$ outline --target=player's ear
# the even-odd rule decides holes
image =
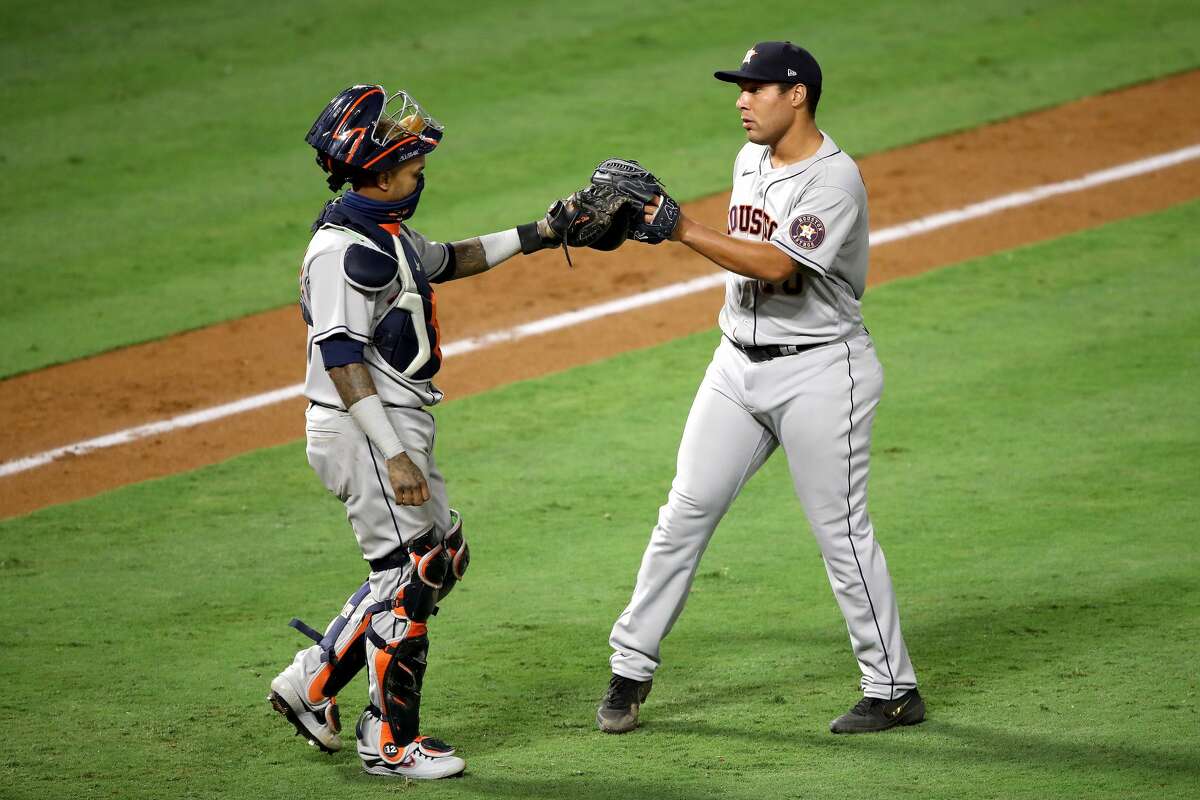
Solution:
[[[791,100],[792,107],[798,109],[806,103],[808,91],[806,84],[798,83],[793,86]]]
[[[400,167],[399,166],[375,174],[375,186],[379,189],[386,192],[397,178]]]

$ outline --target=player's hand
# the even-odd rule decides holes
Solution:
[[[419,506],[430,499],[430,493],[427,481],[420,469],[413,463],[406,453],[402,453],[387,461],[389,481],[394,491],[397,503],[401,505]]]
[[[556,246],[562,242],[562,235],[552,227],[549,210],[547,216],[536,221],[536,229],[538,234],[541,239],[543,247],[552,247]]]
[[[643,206],[643,221],[647,224],[652,224],[659,209],[663,201],[662,195],[658,195]],[[675,241],[680,241],[682,237],[682,231],[686,223],[686,216],[681,213],[679,221],[675,226],[671,233],[670,240]]]

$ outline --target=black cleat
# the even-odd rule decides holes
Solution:
[[[596,718],[598,728],[604,732],[618,734],[630,731],[637,727],[640,706],[651,691],[652,681],[637,681],[613,673],[601,704],[598,708]]]
[[[887,700],[869,697],[863,697],[851,710],[830,722],[830,730],[834,733],[863,733],[884,731],[900,725],[912,725],[922,722],[925,717],[925,703],[915,687],[894,700]]]

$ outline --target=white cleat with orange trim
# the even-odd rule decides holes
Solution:
[[[271,691],[267,698],[275,710],[286,717],[295,728],[298,735],[303,736],[309,744],[327,753],[334,753],[342,748],[340,719],[336,700],[331,698],[317,705],[311,705],[306,701],[303,683],[297,663],[293,663],[271,682]]]
[[[356,729],[358,740],[358,751],[363,761],[363,769],[367,774],[415,779],[436,779],[460,776],[465,770],[465,761],[455,755],[455,747],[432,737],[421,736],[405,746],[399,746],[393,743],[389,734],[383,730],[385,725],[374,707],[369,705],[360,717]],[[377,746],[376,742],[383,742],[382,747]]]

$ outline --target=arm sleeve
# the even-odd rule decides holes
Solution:
[[[825,275],[853,227],[859,212],[857,203],[849,193],[837,187],[819,186],[808,188],[802,195],[789,216],[778,228],[769,241],[773,245],[789,255],[799,264],[821,275]]]
[[[432,282],[439,283],[453,279],[455,270],[455,259],[452,247],[449,243],[440,243],[431,241],[417,231],[406,227],[411,243],[420,259],[427,278]]]
[[[327,371],[334,368],[341,367],[351,364],[364,362],[364,344],[344,334],[335,334],[318,342],[324,366]]]
[[[372,292],[365,292],[349,282],[342,263],[344,253],[334,251],[317,257],[309,266],[306,277],[308,306],[312,317],[313,341],[318,344],[331,337],[340,335],[363,343],[370,342],[374,300]]]

